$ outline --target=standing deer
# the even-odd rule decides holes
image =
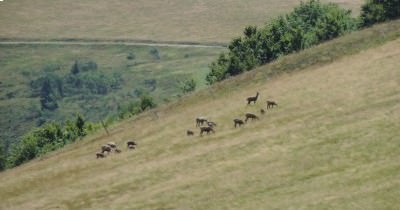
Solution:
[[[237,125],[239,125],[239,127],[243,125],[244,124],[243,120],[239,119],[235,119],[233,120],[234,122],[234,126],[236,129]]]
[[[206,132],[208,135],[210,132],[215,133],[214,129],[211,127],[200,127],[200,136],[202,136],[203,132]]]
[[[250,104],[252,102],[255,104],[258,98],[259,94],[259,91],[258,93],[257,91],[256,96],[252,97],[248,97],[247,100],[247,104]]]
[[[272,101],[266,101],[267,105],[267,109],[271,108],[271,110],[274,106],[278,106],[278,104],[276,102]]]
[[[207,122],[207,119],[204,117],[200,117],[196,118],[196,127],[198,127],[202,125]]]

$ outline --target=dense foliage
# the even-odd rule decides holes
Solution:
[[[375,23],[381,22],[393,19],[399,18],[400,16],[400,0],[367,0],[367,2],[362,6],[361,11],[361,15],[360,15],[363,27],[364,26],[369,26]]]
[[[71,68],[70,73],[65,75],[61,75],[54,73],[51,71],[46,71],[44,75],[31,81],[30,84],[33,97],[38,96],[40,97],[41,110],[48,110],[52,111],[58,108],[57,100],[59,100],[65,97],[81,94],[86,94],[105,95],[112,91],[120,88],[122,82],[122,78],[118,73],[108,74],[97,70],[97,65],[94,61],[81,62],[75,61]]]
[[[12,167],[17,166],[23,163],[36,157],[44,154],[50,151],[53,151],[86,135],[86,131],[85,122],[79,114],[73,122],[67,121],[63,126],[59,124],[53,122],[47,123],[43,126],[32,131],[25,135],[19,143],[13,146],[9,155],[7,159],[7,167]]]
[[[206,78],[207,82],[211,84],[229,77],[252,69],[257,66],[270,62],[281,56],[304,49],[327,40],[329,40],[356,29],[358,24],[357,19],[351,17],[351,11],[339,8],[336,4],[323,4],[316,0],[311,0],[307,2],[303,2],[290,13],[284,16],[281,16],[273,20],[263,28],[259,29],[257,27],[249,26],[245,28],[243,37],[233,39],[229,45],[229,52],[221,55],[216,61],[211,63],[210,67],[211,71]]]

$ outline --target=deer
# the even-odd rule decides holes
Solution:
[[[186,132],[187,136],[193,136],[194,134],[194,132],[190,130],[187,130]]]
[[[132,140],[128,140],[127,143],[127,147],[130,149],[135,149],[136,145],[137,146],[136,142]]]
[[[202,125],[207,122],[207,119],[204,117],[200,117],[196,118],[196,127],[198,127]]]
[[[202,136],[203,132],[206,132],[208,135],[210,132],[215,133],[214,129],[211,127],[200,127],[200,136]]]
[[[239,125],[239,127],[243,125],[244,124],[243,120],[239,119],[235,119],[233,120],[234,122],[234,126],[236,129],[237,125]]]
[[[101,153],[110,152],[111,152],[112,148],[108,145],[103,145],[101,148]]]
[[[96,159],[101,158],[105,158],[106,157],[104,153],[100,152],[97,152],[96,155]]]
[[[259,91],[258,93],[257,91],[256,96],[252,97],[248,97],[247,99],[247,103],[248,105],[252,103],[250,102],[253,102],[255,104],[258,98],[259,94]]]
[[[214,127],[218,125],[214,122],[210,121],[209,122],[208,120],[207,125],[210,127]]]
[[[274,106],[278,106],[278,104],[276,102],[272,101],[266,101],[267,105],[267,109],[271,109],[270,108],[272,109]]]
[[[247,120],[249,119],[253,119],[251,120],[255,119],[258,120],[259,118],[254,114],[250,113],[246,113],[245,116],[246,117],[245,122],[249,121]]]

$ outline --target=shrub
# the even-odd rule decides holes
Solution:
[[[152,55],[154,59],[159,60],[161,59],[159,50],[158,49],[153,47],[154,48],[151,48],[149,52],[150,52],[150,55]]]
[[[188,79],[184,81],[180,81],[179,84],[179,86],[182,92],[184,93],[188,93],[194,91],[196,88],[196,81],[193,79]]]
[[[362,26],[369,26],[375,23],[382,22],[400,17],[400,0],[367,0],[367,1],[361,8],[361,12],[360,19],[361,17]]]
[[[140,103],[140,107],[142,111],[146,111],[144,110],[149,109],[156,107],[156,105],[152,97],[151,97],[147,95],[143,95],[145,96],[141,96]]]
[[[134,53],[130,52],[129,54],[128,52],[127,59],[130,60],[134,60],[136,57]]]

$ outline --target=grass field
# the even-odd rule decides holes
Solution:
[[[400,70],[400,38],[348,56],[303,68],[299,65],[301,71],[264,78],[272,69],[292,65],[295,60],[307,60],[309,55],[319,52],[333,52],[346,41],[348,47],[356,46],[356,40],[374,30],[386,37],[385,28],[399,27],[399,21],[362,32],[356,32],[350,35],[296,54],[284,57],[275,62],[177,101],[115,125],[109,137],[101,132],[46,156],[0,174],[0,209],[364,209],[398,209],[400,205],[400,144],[399,140],[400,132]],[[243,116],[247,112],[258,113],[260,108],[265,108],[266,99],[276,100],[280,106],[269,111],[257,121],[251,121],[241,128],[234,129],[232,119]],[[216,133],[199,137],[194,119],[203,115],[218,123]],[[94,155],[101,145],[112,140],[122,146],[122,154],[111,154],[106,159],[96,160]],[[123,144],[129,139],[135,139],[139,145],[137,151],[127,151]],[[254,94],[260,92],[260,99],[256,105],[246,106],[245,98]],[[196,130],[196,135],[190,138],[185,135],[186,128]]]
[[[148,1],[144,0],[126,1],[119,0],[115,1],[102,1],[96,2],[85,0],[76,2],[43,0],[34,1],[24,0],[15,1],[7,0],[0,2],[0,38],[39,39],[105,39],[109,40],[120,39],[187,42],[229,42],[234,36],[239,36],[246,25],[262,25],[271,18],[289,12],[295,6],[299,4],[300,0],[250,0],[246,1],[238,0],[208,0],[196,1],[178,0],[170,1],[158,0]],[[363,0],[330,0],[352,10],[357,14]],[[322,0],[322,2],[328,2],[328,0]]]
[[[41,117],[47,121],[55,120],[60,122],[73,117],[77,113],[83,114],[86,119],[96,121],[104,118],[108,115],[116,115],[118,107],[130,101],[138,100],[139,96],[135,94],[135,90],[142,90],[149,93],[157,103],[162,103],[166,100],[173,100],[178,94],[182,94],[177,82],[190,78],[196,79],[198,89],[205,88],[205,76],[208,72],[208,64],[224,49],[216,48],[198,48],[156,47],[115,45],[93,46],[63,45],[0,45],[0,63],[1,67],[0,76],[0,128],[1,132],[0,137],[3,141],[12,142],[29,130],[36,126]],[[30,83],[43,75],[55,74],[64,78],[70,71],[75,60],[82,62],[90,60],[97,63],[99,71],[111,75],[116,73],[120,75],[122,79],[121,88],[110,92],[106,95],[96,94],[77,93],[58,100],[59,108],[54,111],[44,111],[40,110],[39,96],[34,96]],[[156,58],[150,52],[153,48],[158,50],[160,58]],[[148,80],[155,80],[155,86],[150,87],[144,82]],[[126,57],[132,52],[135,58],[130,60]]]

